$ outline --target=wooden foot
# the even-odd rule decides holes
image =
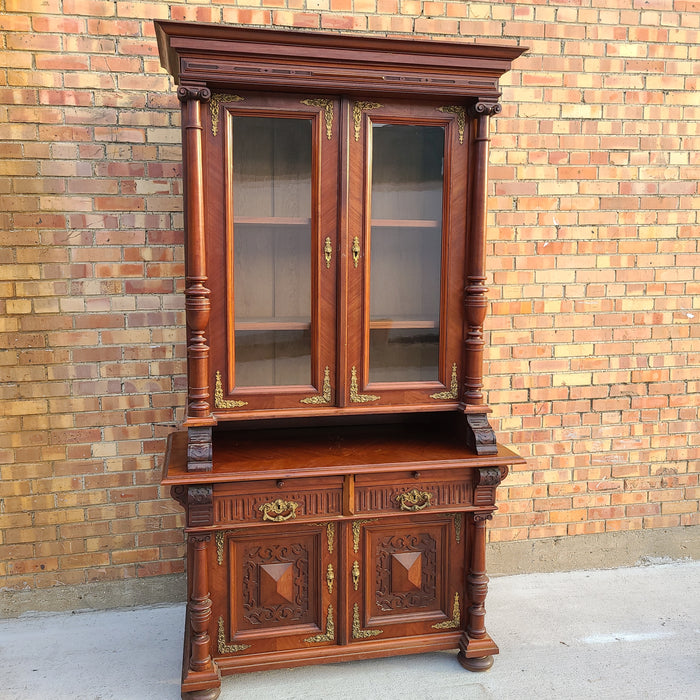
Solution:
[[[212,688],[197,691],[183,692],[181,696],[183,700],[216,700],[220,694],[220,686]]]
[[[466,669],[473,672],[481,672],[489,670],[492,666],[494,662],[494,657],[491,655],[480,657],[468,658],[460,652],[458,655],[458,660],[461,666]]]

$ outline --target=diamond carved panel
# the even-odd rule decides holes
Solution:
[[[314,621],[315,617],[310,605],[317,587],[315,577],[309,575],[318,550],[316,539],[308,536],[289,539],[282,537],[274,541],[236,543],[237,557],[242,575],[238,581],[240,593],[240,608],[239,629],[306,623]]]
[[[420,590],[422,581],[422,552],[405,552],[403,553],[393,553],[391,557],[391,581],[392,593],[404,593],[412,591]]]
[[[294,590],[293,568],[291,563],[264,564],[260,565],[259,579],[260,593],[259,599],[261,605],[266,606],[287,604],[293,602]]]
[[[435,538],[428,532],[414,533],[408,532],[401,534],[393,534],[377,538],[375,542],[376,552],[376,567],[375,600],[378,611],[394,611],[437,606],[437,544]]]

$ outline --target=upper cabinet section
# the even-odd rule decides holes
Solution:
[[[175,78],[182,107],[187,255],[186,304],[188,327],[188,426],[201,426],[239,418],[429,410],[458,410],[480,414],[486,410],[481,392],[482,325],[485,311],[484,258],[488,116],[500,110],[498,80],[522,48],[236,28],[156,21],[161,60]]]

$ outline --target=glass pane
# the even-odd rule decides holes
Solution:
[[[237,330],[236,335],[236,386],[270,386],[310,384],[310,330],[258,330],[245,331]]]
[[[372,329],[370,333],[370,381],[397,382],[407,381],[407,377],[412,381],[434,381],[438,375],[438,356],[439,334],[433,330],[392,328],[390,329]]]
[[[438,372],[442,238],[444,132],[443,127],[384,124],[373,124],[372,151],[369,382],[438,381]]]
[[[309,119],[233,116],[234,290],[235,306],[235,386],[306,385],[311,384],[311,278],[312,274],[311,241],[312,124]]]

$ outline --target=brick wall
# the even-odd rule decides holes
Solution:
[[[0,519],[0,586],[22,589],[151,576],[183,570],[182,516],[158,484],[165,437],[182,417],[184,399],[183,264],[178,106],[169,76],[160,68],[151,20],[161,18],[429,36],[527,44],[531,49],[504,80],[503,113],[493,122],[489,246],[491,315],[488,320],[487,389],[499,438],[529,458],[500,491],[501,507],[491,530],[492,542],[698,524],[698,463],[700,448],[700,254],[698,240],[700,2],[696,0],[564,0],[509,2],[386,0],[228,0],[222,1],[0,0],[0,262]]]

